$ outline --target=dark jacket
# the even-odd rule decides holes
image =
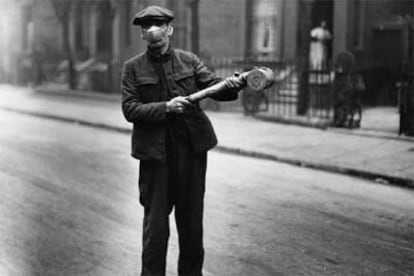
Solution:
[[[132,157],[142,160],[165,160],[166,148],[166,103],[168,99],[167,92],[162,88],[161,81],[155,70],[149,55],[145,52],[140,54],[125,62],[122,75],[122,111],[127,121],[133,123],[132,144]],[[204,65],[196,55],[182,50],[174,49],[171,53],[172,57],[170,61],[172,65],[166,74],[172,95],[186,96],[212,85],[221,80]],[[194,151],[199,152],[206,151],[214,147],[217,143],[217,139],[210,121],[204,112],[197,106],[183,114]],[[237,99],[237,91],[224,91],[213,98],[222,101]]]

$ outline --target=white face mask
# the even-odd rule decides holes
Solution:
[[[170,25],[162,24],[163,25],[152,24],[151,26],[145,27],[142,28],[142,35],[143,39],[147,41],[148,43],[149,48],[154,49],[162,48],[168,45],[169,40],[169,36],[172,35],[172,31],[173,31],[172,27]]]
[[[167,36],[167,26],[163,25],[164,26],[159,26],[153,25],[147,29],[144,29],[143,32],[143,38],[150,43],[156,43],[160,41]]]

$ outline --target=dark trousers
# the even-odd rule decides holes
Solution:
[[[178,275],[202,275],[202,267],[204,258],[203,239],[203,228],[202,224],[204,199],[207,153],[194,153],[187,145],[168,146],[166,162],[152,161],[140,161],[140,168],[139,184],[140,192],[140,201],[144,208],[143,237],[142,266],[142,275],[165,275],[166,258],[169,234],[169,216],[174,206],[176,224],[179,240]]]

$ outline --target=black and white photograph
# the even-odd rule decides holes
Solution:
[[[0,276],[404,276],[414,276],[414,0],[0,0]]]

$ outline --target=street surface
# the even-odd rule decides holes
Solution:
[[[205,275],[258,275],[414,275],[414,191],[371,182],[355,178],[297,167],[284,164],[212,151],[209,156],[205,214]],[[138,275],[140,270],[141,230],[143,211],[139,204],[137,187],[138,163],[129,156],[130,136],[126,134],[0,110],[0,186],[1,190],[0,211],[0,275]],[[168,259],[168,275],[176,275],[177,245],[174,222],[171,218],[171,235]]]

